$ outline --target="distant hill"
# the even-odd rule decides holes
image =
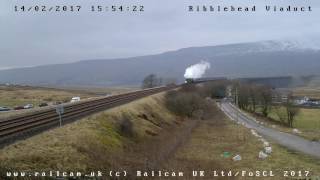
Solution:
[[[10,83],[36,85],[57,85],[61,86],[70,85],[88,86],[86,85],[105,86],[140,85],[143,78],[150,73],[155,73],[162,77],[175,78],[182,82],[185,69],[189,66],[203,60],[207,61],[211,63],[211,68],[205,75],[209,77],[221,76],[230,77],[255,77],[288,76],[319,75],[320,63],[320,51],[315,49],[306,49],[287,42],[266,41],[262,42],[235,44],[216,46],[186,48],[175,51],[166,52],[161,54],[137,57],[118,59],[92,60],[81,61],[74,63],[39,66],[35,67],[5,70],[0,71],[0,83]]]

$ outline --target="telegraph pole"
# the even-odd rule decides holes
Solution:
[[[61,128],[62,125],[62,114],[64,113],[64,109],[63,105],[58,105],[56,108],[56,112],[59,116],[59,122]]]

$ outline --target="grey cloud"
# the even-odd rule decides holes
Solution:
[[[295,0],[279,0],[258,1],[246,0],[242,1],[232,0],[221,0],[217,1],[207,0],[202,1],[196,0],[189,1],[185,0],[149,0],[131,1],[99,0],[57,0],[53,1],[49,0],[38,1],[26,0],[2,0],[0,4],[0,67],[16,67],[71,62],[86,59],[111,58],[124,57],[152,54],[192,46],[201,46],[276,39],[299,39],[306,44],[318,44],[309,41],[318,41],[320,26],[318,19],[320,15],[320,2],[316,0],[301,1]],[[14,13],[12,8],[16,4],[32,5],[36,2],[47,5],[64,4],[79,4],[86,6],[102,4],[106,5],[115,4],[144,4],[146,12],[137,14],[129,13],[104,13],[100,14],[88,12],[76,14],[69,13],[43,14]],[[287,5],[291,4],[312,5],[314,11],[306,14],[274,13],[257,12],[253,14],[231,13],[190,13],[186,11],[188,5],[196,4],[239,5],[253,5],[261,6],[269,4]]]

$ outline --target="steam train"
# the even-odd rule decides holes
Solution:
[[[204,78],[187,78],[185,79],[185,83],[189,84],[192,83],[199,83],[211,81],[218,81],[227,80],[227,78],[221,77],[208,77]]]

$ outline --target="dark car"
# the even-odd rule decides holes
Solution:
[[[0,107],[0,112],[3,111],[10,111],[11,109],[7,107]]]
[[[46,103],[41,103],[40,102],[39,107],[44,107],[49,105]]]
[[[54,102],[53,105],[58,105],[63,103],[59,101],[58,101],[56,102]]]
[[[16,106],[15,105],[14,110],[19,110],[24,109],[24,106]]]

